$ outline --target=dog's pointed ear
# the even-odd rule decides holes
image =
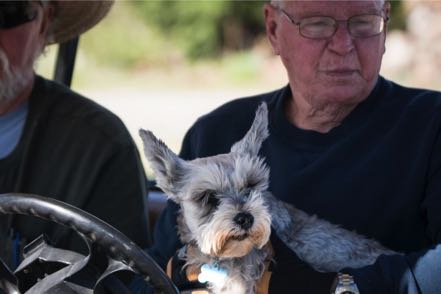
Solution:
[[[268,113],[267,106],[265,102],[264,102],[259,105],[253,123],[251,127],[243,138],[239,141],[234,144],[231,148],[231,152],[239,154],[248,154],[252,156],[257,156],[259,151],[261,147],[262,142],[267,138],[269,134],[268,129]]]
[[[178,193],[182,185],[186,167],[186,161],[180,158],[172,151],[162,141],[155,137],[151,131],[140,129],[139,134],[143,141],[144,147],[144,152],[146,157],[150,163],[156,178],[156,182],[159,188],[161,188],[167,195],[171,199],[176,202],[179,202]]]

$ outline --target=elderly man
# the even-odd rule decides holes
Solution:
[[[297,258],[273,232],[271,240],[275,256],[269,288],[270,293],[431,293],[441,293],[441,154],[441,94],[433,91],[406,88],[378,76],[385,47],[386,29],[390,13],[390,5],[380,0],[360,1],[275,1],[263,5],[267,35],[274,51],[281,59],[287,71],[290,85],[273,92],[233,101],[200,118],[188,132],[184,140],[181,155],[187,159],[228,152],[232,144],[241,138],[250,126],[257,106],[264,100],[269,104],[269,137],[263,144],[261,153],[270,167],[270,189],[275,196],[307,212],[377,240],[386,246],[403,254],[379,257],[375,264],[357,269],[345,268],[341,274],[316,272],[307,264]],[[178,206],[170,203],[160,219],[155,232],[155,243],[150,252],[163,267],[181,245],[174,233]]]
[[[36,75],[32,68],[47,43],[58,43],[77,36],[92,27],[104,17],[112,6],[113,1],[0,1],[0,193],[18,192],[38,194],[67,202],[91,213],[116,227],[141,246],[148,246],[148,230],[143,201],[146,192],[145,175],[134,143],[120,119],[104,108],[61,85]],[[79,250],[85,246],[75,234],[58,226],[29,217],[1,216],[0,227],[0,257],[13,267],[19,262],[19,249],[45,232],[56,246]]]

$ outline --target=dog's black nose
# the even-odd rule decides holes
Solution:
[[[250,213],[244,212],[239,212],[234,218],[234,222],[242,228],[242,229],[247,230],[251,228],[253,224],[254,218]]]

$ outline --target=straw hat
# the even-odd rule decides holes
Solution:
[[[55,7],[55,12],[54,16],[47,40],[49,44],[63,42],[73,38],[83,33],[91,28],[106,16],[114,2],[113,0],[91,0],[87,1],[83,0],[58,0],[56,1],[52,1]]]

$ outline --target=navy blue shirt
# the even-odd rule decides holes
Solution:
[[[181,152],[182,157],[190,159],[228,152],[232,144],[242,138],[251,125],[257,107],[263,100],[269,104],[269,138],[263,143],[261,153],[270,168],[270,190],[279,198],[303,210],[346,228],[375,239],[391,249],[405,253],[401,256],[386,256],[379,258],[374,265],[355,270],[347,269],[355,278],[361,293],[441,293],[441,244],[441,200],[441,93],[427,90],[406,88],[380,77],[377,84],[368,98],[357,106],[339,125],[326,134],[300,129],[291,124],[284,115],[284,104],[292,95],[289,86],[274,92],[236,100],[228,103],[200,118],[188,132],[184,140]],[[275,254],[275,263],[270,284],[270,293],[281,293],[288,290],[298,293],[328,293],[335,273],[318,273],[297,258],[273,233],[271,239]],[[155,244],[149,251],[163,267],[168,260],[181,245],[176,234],[176,218],[177,205],[170,203],[157,224],[154,238]]]

